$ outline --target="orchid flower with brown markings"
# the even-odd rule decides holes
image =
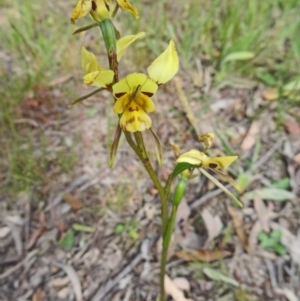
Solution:
[[[113,86],[113,92],[114,96],[117,100],[113,108],[114,112],[117,114],[122,114],[120,121],[120,126],[125,131],[132,132],[143,131],[152,127],[152,121],[147,113],[153,112],[155,109],[155,105],[151,98],[156,92],[159,85],[166,83],[168,81],[178,72],[179,62],[174,42],[171,40],[167,48],[147,69],[149,77],[142,73],[134,73],[130,74]]]

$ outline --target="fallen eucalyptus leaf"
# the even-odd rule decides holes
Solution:
[[[225,274],[220,273],[219,271],[208,268],[203,268],[203,272],[211,279],[216,281],[220,281],[225,283],[230,284],[234,286],[239,287],[239,283],[234,279],[224,275]]]
[[[264,188],[251,191],[245,194],[242,198],[246,201],[254,199],[256,197],[263,199],[271,200],[275,201],[279,201],[279,202],[287,200],[292,200],[296,197],[295,196],[292,192],[286,190],[273,187],[266,187],[268,188]]]
[[[186,261],[195,261],[212,262],[218,260],[220,260],[231,255],[232,254],[228,251],[222,250],[199,250],[189,249],[185,249],[174,253],[176,254],[174,255]]]

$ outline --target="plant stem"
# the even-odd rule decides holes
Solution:
[[[159,195],[160,195],[162,207],[161,211],[162,227],[162,235],[164,236],[165,231],[166,231],[168,220],[168,195],[166,195],[165,191],[152,166],[148,157],[145,147],[142,135],[140,132],[136,132],[134,135],[141,154],[141,160],[153,183],[158,191]]]
[[[161,297],[160,295],[161,300],[159,301],[165,301],[165,293],[164,284],[166,269],[167,259],[168,255],[168,251],[171,239],[174,226],[176,217],[176,214],[178,206],[173,205],[172,208],[170,218],[167,224],[167,228],[165,233],[163,237],[163,248],[161,257],[160,274],[160,287]]]
[[[167,259],[168,248],[170,241],[170,234],[168,234],[171,230],[171,235],[174,223],[172,225],[168,222],[168,203],[169,191],[167,194],[158,178],[149,160],[146,149],[144,143],[142,135],[140,132],[134,134],[136,141],[138,147],[141,155],[141,160],[145,168],[153,182],[159,193],[161,200],[162,207],[161,209],[162,231],[163,247],[161,259],[160,272],[160,301],[165,301],[165,290],[164,286],[165,280],[165,275]],[[172,214],[171,216],[171,222],[172,220]],[[173,219],[175,220],[175,216]],[[176,211],[175,214],[176,217]]]

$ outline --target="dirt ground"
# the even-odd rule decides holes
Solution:
[[[105,94],[90,99],[70,111],[66,109],[50,90],[53,106],[49,109],[41,99],[38,107],[31,111],[31,118],[40,125],[36,128],[29,124],[37,137],[42,130],[53,143],[49,149],[49,154],[56,148],[75,148],[78,156],[73,176],[69,178],[50,169],[47,178],[51,180],[43,187],[34,187],[31,193],[23,193],[13,205],[7,206],[2,202],[0,236],[1,261],[0,266],[0,300],[156,300],[158,293],[159,256],[160,252],[160,205],[157,193],[134,155],[125,142],[121,143],[114,168],[109,170],[107,159],[107,117],[112,113],[107,113],[105,102],[99,101]],[[256,86],[250,90],[225,88],[220,90],[211,87],[207,93],[212,100],[204,113],[197,98],[205,93],[191,83],[182,81],[183,89],[194,90],[189,104],[196,116],[200,116],[198,125],[201,131],[222,131],[223,126],[232,133],[232,139],[228,141],[235,153],[240,154],[239,166],[232,170],[234,177],[242,173],[249,176],[249,185],[240,197],[245,207],[239,210],[230,205],[230,200],[206,179],[197,177],[191,181],[179,211],[167,268],[169,277],[184,287],[186,297],[195,300],[298,300],[299,288],[300,238],[297,234],[299,227],[299,182],[300,177],[299,160],[300,141],[298,135],[293,133],[295,125],[287,116],[286,131],[278,132],[272,114],[276,108],[271,106],[255,120],[251,121],[248,116],[253,110],[266,103],[262,96],[264,87]],[[174,165],[174,157],[169,143],[173,141],[183,146],[183,151],[200,146],[177,98],[174,84],[170,83],[155,99],[158,107],[153,119],[153,127],[163,143],[165,167],[156,169],[163,180]],[[280,228],[282,234],[281,242],[287,251],[285,255],[264,249],[258,244],[257,235],[261,230],[269,231]],[[287,177],[291,188],[284,193],[271,184]],[[218,138],[213,149],[213,154],[220,154],[223,145]],[[220,270],[225,278],[210,276],[209,269]],[[91,107],[94,111],[92,116],[84,113]],[[33,195],[40,197],[38,202],[30,201]],[[260,141],[260,148],[254,160],[256,146]],[[75,224],[88,226],[76,230]],[[70,242],[60,243],[65,235]],[[44,116],[45,122],[40,123],[38,116]],[[60,113],[62,122],[54,119]]]

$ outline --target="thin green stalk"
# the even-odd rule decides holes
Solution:
[[[168,217],[168,198],[163,187],[154,170],[149,160],[145,147],[142,135],[140,132],[136,132],[134,135],[141,154],[142,155],[142,159],[141,160],[145,168],[153,182],[159,193],[161,200],[162,206],[161,213],[163,236],[165,232],[167,227]]]
[[[165,248],[163,242],[163,248],[161,257],[160,270],[160,301],[165,301],[165,280],[166,268],[167,258],[168,248]]]
[[[167,227],[165,232],[163,235],[163,247],[161,260],[160,273],[160,285],[161,297],[161,301],[165,301],[164,280],[166,271],[166,267],[168,252],[169,247],[172,235],[176,217],[177,210],[185,191],[188,179],[183,173],[179,178],[174,192],[172,208],[170,217],[167,223]],[[165,188],[165,192],[169,194],[170,189],[172,180],[172,176],[170,176],[166,184]]]
[[[171,173],[168,178],[164,188],[165,192],[165,193],[169,199],[169,197],[171,188],[171,186],[173,179],[173,173]]]
[[[172,207],[171,214],[170,218],[167,224],[167,228],[165,233],[163,237],[163,246],[161,258],[160,273],[160,292],[161,296],[160,297],[161,301],[165,301],[165,290],[164,286],[166,270],[167,259],[168,255],[168,251],[171,239],[174,226],[176,217],[176,214],[178,206],[173,205]]]
[[[141,160],[144,166],[158,191],[160,195],[162,207],[161,211],[162,229],[163,247],[161,260],[160,271],[160,301],[165,301],[165,275],[167,259],[168,247],[170,242],[170,238],[168,232],[171,231],[172,232],[173,227],[168,221],[168,196],[165,192],[165,190],[162,186],[149,160],[144,143],[142,135],[140,132],[134,134],[142,158]],[[176,211],[175,214],[174,221],[176,216]],[[171,230],[168,230],[170,227],[171,225]],[[171,218],[174,214],[171,214]]]
[[[134,151],[140,159],[141,161],[141,155],[138,148],[135,143],[132,139],[131,134],[128,132],[124,131],[125,137],[127,141],[130,146]]]

